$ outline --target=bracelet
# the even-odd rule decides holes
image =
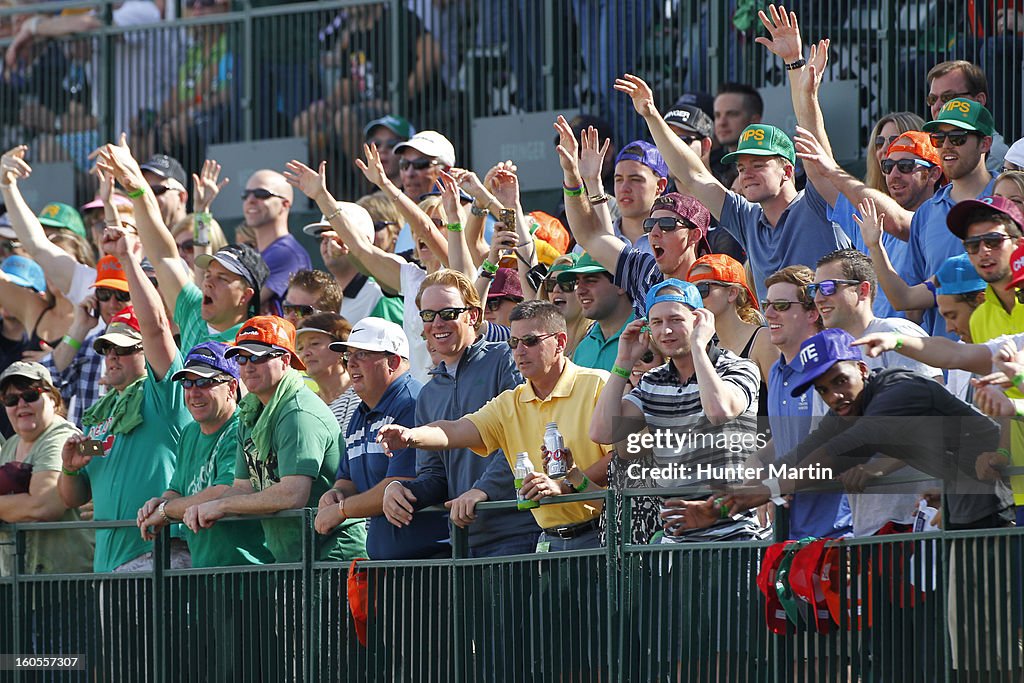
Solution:
[[[482,217],[490,213],[487,207],[482,208],[478,208],[475,201],[471,203],[470,210],[471,214],[478,217]]]
[[[583,186],[573,189],[567,188],[563,186],[563,192],[565,196],[570,197],[575,197],[583,195],[584,191]]]
[[[579,491],[567,478],[562,479],[560,483],[564,483],[568,488],[570,494],[575,493]]]
[[[594,206],[606,203],[610,200],[610,196],[607,194],[602,194],[600,195],[588,196],[589,203]]]
[[[324,216],[324,222],[328,222],[337,217],[343,213],[343,208],[339,208],[330,214]]]
[[[904,342],[903,343],[902,337],[898,336],[897,335],[894,347],[895,350],[899,350],[903,348]]]
[[[342,521],[347,521],[348,517],[344,510],[344,506],[345,500],[343,497],[337,504],[338,509],[340,516],[341,514]]]
[[[1011,454],[1009,450],[1005,448],[997,448],[994,452],[1005,457],[1008,461],[1012,459]]]
[[[630,370],[621,367],[617,365],[613,365],[610,371],[612,375],[613,374],[628,380],[630,378],[631,372]]]
[[[171,521],[169,517],[166,512],[167,500],[163,500],[160,504],[157,509],[158,512],[165,523],[170,523]]]
[[[80,472],[79,470],[68,470],[66,467],[62,466],[61,471],[64,475],[74,477],[79,476]]]
[[[140,198],[144,195],[146,187],[144,184],[137,189],[126,193],[127,197],[134,199]]]
[[[481,267],[477,272],[477,276],[492,280],[495,278],[495,274]]]
[[[807,64],[806,59],[801,58],[789,64],[784,64],[784,69],[788,71],[795,70],[801,68]]]
[[[1017,386],[1021,385],[1024,381],[1024,372],[1016,374],[1011,380],[1011,383]]]
[[[779,481],[777,478],[770,478],[765,480],[761,483],[769,490],[771,498],[777,498],[781,497],[781,489]]]
[[[486,271],[493,275],[498,271],[498,266],[492,263],[487,259],[485,258],[481,265],[481,269]]]
[[[583,479],[579,487],[574,487],[576,492],[582,492],[588,489],[592,481],[584,474]]]
[[[730,512],[728,506],[721,502],[723,500],[720,498],[715,501],[719,506],[719,511],[720,519],[726,519],[730,517]]]
[[[463,228],[462,224],[458,222],[448,223],[446,227],[448,231],[453,232],[462,232]]]
[[[77,352],[82,348],[82,342],[74,338],[69,335],[64,335],[62,338],[62,342],[72,348]]]

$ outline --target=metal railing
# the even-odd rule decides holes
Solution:
[[[338,680],[482,681],[614,680],[633,681],[944,681],[1017,680],[1024,670],[1020,639],[1024,594],[1019,572],[1023,530],[940,531],[836,541],[831,578],[838,602],[829,632],[819,633],[806,612],[775,635],[766,626],[766,600],[755,583],[768,542],[635,545],[611,531],[606,548],[493,558],[410,561],[364,561],[358,566],[367,576],[368,612],[365,647],[359,643],[345,588],[348,566],[314,560],[313,509],[280,514],[302,520],[305,542],[301,561],[293,564],[170,570],[167,533],[156,543],[154,570],[135,574],[23,575],[0,578],[0,652],[82,654],[88,670],[66,680],[138,681],[315,681]],[[13,525],[21,548],[26,534],[79,526],[111,528],[135,526],[129,521]],[[572,496],[579,500],[605,498],[606,514],[614,514],[615,497],[604,492]],[[0,671],[0,681],[33,680],[26,674]],[[514,501],[480,503],[484,509],[509,509]],[[623,500],[652,494],[650,490],[624,490]],[[658,491],[661,495],[680,495],[681,489]]]
[[[454,141],[460,164],[473,167],[471,125],[476,118],[533,112],[577,110],[609,118],[620,144],[647,133],[626,97],[611,90],[613,78],[628,70],[651,82],[663,110],[685,92],[713,93],[722,82],[738,81],[760,86],[785,84],[782,65],[753,39],[765,33],[756,16],[757,5],[741,0],[726,3],[671,0],[661,3],[554,0],[520,3],[496,1],[434,3],[428,0],[330,1],[274,5],[241,0],[233,11],[220,4],[198,10],[188,2],[184,17],[168,21],[113,12],[113,0],[35,3],[31,11],[56,12],[70,8],[97,7],[103,25],[85,34],[63,36],[20,51],[0,80],[0,144],[30,143],[34,161],[67,160],[75,164],[80,197],[89,194],[87,151],[127,129],[139,157],[160,151],[182,158],[188,170],[197,170],[209,144],[295,136],[307,139],[310,161],[330,160],[331,186],[339,196],[354,198],[368,188],[352,165],[367,121],[386,113],[404,114],[418,129],[440,129]],[[834,46],[827,79],[855,82],[857,95],[843,105],[854,111],[860,150],[875,120],[889,111],[911,110],[927,118],[925,73],[944,59],[965,58],[982,65],[989,79],[988,106],[1008,143],[1021,136],[1024,95],[1022,35],[998,31],[994,3],[964,3],[951,0],[798,0],[789,7],[799,13],[806,42],[829,36]],[[25,6],[0,7],[0,36],[9,35],[25,18]]]

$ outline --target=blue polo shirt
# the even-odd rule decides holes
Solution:
[[[362,401],[351,418],[345,438],[346,451],[339,464],[337,478],[353,481],[360,493],[370,490],[386,477],[416,477],[416,450],[412,448],[397,450],[390,459],[375,439],[381,426],[394,423],[409,427],[415,427],[416,400],[423,385],[407,371],[390,384],[375,407],[371,409]],[[448,549],[448,527],[445,513],[415,513],[412,523],[402,528],[395,527],[382,515],[370,517],[365,548],[370,558],[376,560],[430,558]]]
[[[312,268],[312,263],[308,253],[295,237],[290,234],[286,234],[271,243],[261,254],[270,272],[269,276],[264,285],[275,293],[270,302],[275,315],[282,315],[281,305],[292,274],[300,270],[307,270]]]
[[[635,315],[631,314],[625,324],[606,340],[599,324],[596,320],[591,326],[587,334],[578,344],[572,356],[573,362],[581,366],[596,369],[601,369],[610,372],[615,362],[617,355],[619,338],[626,325],[635,320]]]
[[[919,284],[935,274],[947,258],[965,253],[962,241],[947,228],[946,217],[956,202],[951,199],[952,184],[948,184],[939,190],[916,210],[913,217],[903,270],[897,271],[909,285]],[[933,336],[946,336],[955,341],[956,337],[946,332],[944,320],[934,307],[926,310],[921,326]],[[994,179],[986,185],[979,197],[991,195]]]
[[[788,365],[782,355],[770,369],[768,388],[769,421],[777,460],[792,451],[812,431],[813,418],[825,414],[823,406],[815,416],[814,405],[816,398],[814,388],[810,387],[801,395],[795,398],[790,395],[790,385],[799,367]],[[797,493],[789,504],[790,520],[789,539],[799,539],[811,536],[819,538],[841,536],[852,531],[852,519],[846,495],[842,492],[826,493]]]
[[[850,240],[840,227],[829,218],[829,205],[809,181],[782,214],[774,227],[767,222],[761,205],[750,202],[737,193],[727,191],[719,221],[722,227],[737,240],[746,251],[753,274],[756,293],[759,299],[765,299],[767,290],[763,282],[769,275],[789,265],[803,264],[813,269],[819,258],[835,250],[850,247]]]

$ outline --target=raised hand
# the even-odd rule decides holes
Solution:
[[[79,449],[79,444],[88,440],[87,436],[80,434],[76,434],[69,437],[63,446],[61,454],[63,468],[72,472],[77,472],[86,467],[91,460],[93,456],[87,454],[83,454]]]
[[[115,256],[120,261],[124,261],[133,255],[139,253],[137,246],[139,242],[137,235],[127,228],[106,226],[104,230],[101,245],[102,252]]]
[[[603,145],[600,144],[598,131],[592,126],[581,132],[581,148],[579,156],[579,173],[584,178],[600,178],[605,155],[610,145],[610,139],[606,139]]]
[[[355,163],[356,167],[361,171],[370,183],[382,190],[391,185],[391,183],[385,171],[376,146],[374,143],[364,144],[364,153],[366,161],[356,158]]]
[[[491,187],[496,200],[506,208],[512,208],[519,205],[520,193],[519,188],[518,177],[516,173],[516,166],[510,162],[505,162],[506,166],[497,170],[491,178]],[[514,225],[506,227],[511,229],[515,229]]]
[[[93,151],[89,156],[90,159],[95,159],[97,168],[103,172],[112,175],[129,193],[147,186],[144,176],[128,145],[126,134],[122,132],[118,144],[106,144]]]
[[[502,253],[508,250],[514,250],[518,245],[518,234],[511,228],[509,229],[496,230],[492,235],[488,259],[491,263],[495,264],[499,263]]]
[[[703,350],[711,340],[715,333],[715,316],[711,311],[705,308],[698,308],[693,311],[695,321],[690,343],[691,349],[695,351],[699,349]]]
[[[286,168],[283,175],[288,183],[299,190],[309,198],[315,200],[322,194],[327,194],[326,179],[326,161],[321,161],[317,171],[315,171],[298,160],[293,160],[286,163]]]
[[[815,44],[811,45],[810,52],[805,70],[805,77],[803,86],[810,94],[816,94],[824,75],[828,60],[828,52],[830,44],[830,39],[824,39]]]
[[[9,185],[19,179],[29,178],[32,170],[30,166],[24,159],[29,147],[25,145],[19,145],[4,153],[0,159],[0,185]]]
[[[812,132],[798,125],[793,139],[798,157],[806,162],[816,165],[822,172],[835,170],[840,167],[824,148]]]
[[[646,319],[636,319],[627,324],[620,334],[620,341],[615,365],[627,369],[632,369],[650,347],[650,340],[648,324]]]
[[[871,198],[865,198],[858,206],[859,217],[856,213],[852,216],[859,226],[864,243],[869,248],[877,246],[880,242],[883,222],[885,217],[884,213],[878,214],[877,207],[875,201]]]
[[[559,136],[559,143],[556,148],[559,158],[560,164],[565,174],[569,176],[575,176],[579,173],[578,164],[578,159],[579,145],[572,131],[570,126],[564,117],[559,115],[554,123],[554,127]]]
[[[463,219],[459,189],[457,182],[453,176],[446,172],[441,171],[440,178],[441,189],[442,207],[449,223],[462,223]]]
[[[489,193],[483,183],[474,172],[464,169],[452,167],[446,172],[458,183],[458,187],[475,199],[487,198]]]
[[[658,112],[655,106],[653,92],[647,83],[635,75],[625,74],[620,78],[615,80],[614,89],[629,95],[637,113],[644,117],[657,116]]]
[[[195,213],[208,212],[211,205],[222,189],[231,181],[228,177],[218,183],[218,179],[221,171],[221,165],[213,159],[206,159],[199,175],[192,173],[193,183],[193,193]]]
[[[802,44],[798,22],[795,12],[787,12],[784,6],[770,5],[768,15],[762,10],[758,12],[758,16],[771,37],[756,37],[755,42],[765,47],[771,52],[779,57],[787,64],[797,61],[802,57]]]

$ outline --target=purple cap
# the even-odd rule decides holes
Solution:
[[[650,168],[658,177],[665,178],[669,176],[669,170],[661,154],[655,145],[642,140],[636,140],[626,145],[619,153],[615,161],[616,166],[620,161],[627,160],[636,161]]]
[[[211,378],[222,374],[226,374],[235,379],[239,379],[239,366],[233,358],[226,358],[225,353],[230,347],[223,342],[208,341],[196,345],[188,352],[182,369],[172,375],[171,380],[176,381],[183,379],[191,375],[196,375],[200,377]]]
[[[987,209],[995,213],[1000,213],[1004,214],[1014,221],[1022,232],[1024,232],[1024,215],[1015,203],[1005,198],[996,196],[988,196],[978,199],[971,199],[958,202],[949,212],[946,220],[948,229],[961,240],[965,238],[968,226],[966,220],[969,214],[977,209]]]
[[[488,300],[501,297],[517,298],[521,301],[525,298],[517,270],[509,268],[499,268],[496,273],[493,281],[487,295]]]
[[[852,345],[854,338],[847,332],[839,328],[829,328],[809,338],[802,343],[798,357],[798,375],[791,381],[794,385],[790,395],[797,397],[804,393],[816,379],[830,370],[835,363],[846,360],[864,360],[860,348]]]
[[[669,211],[694,224],[699,232],[701,238],[705,237],[708,231],[710,223],[710,214],[708,210],[703,204],[693,197],[673,192],[657,197],[652,205],[651,216],[657,210]]]

